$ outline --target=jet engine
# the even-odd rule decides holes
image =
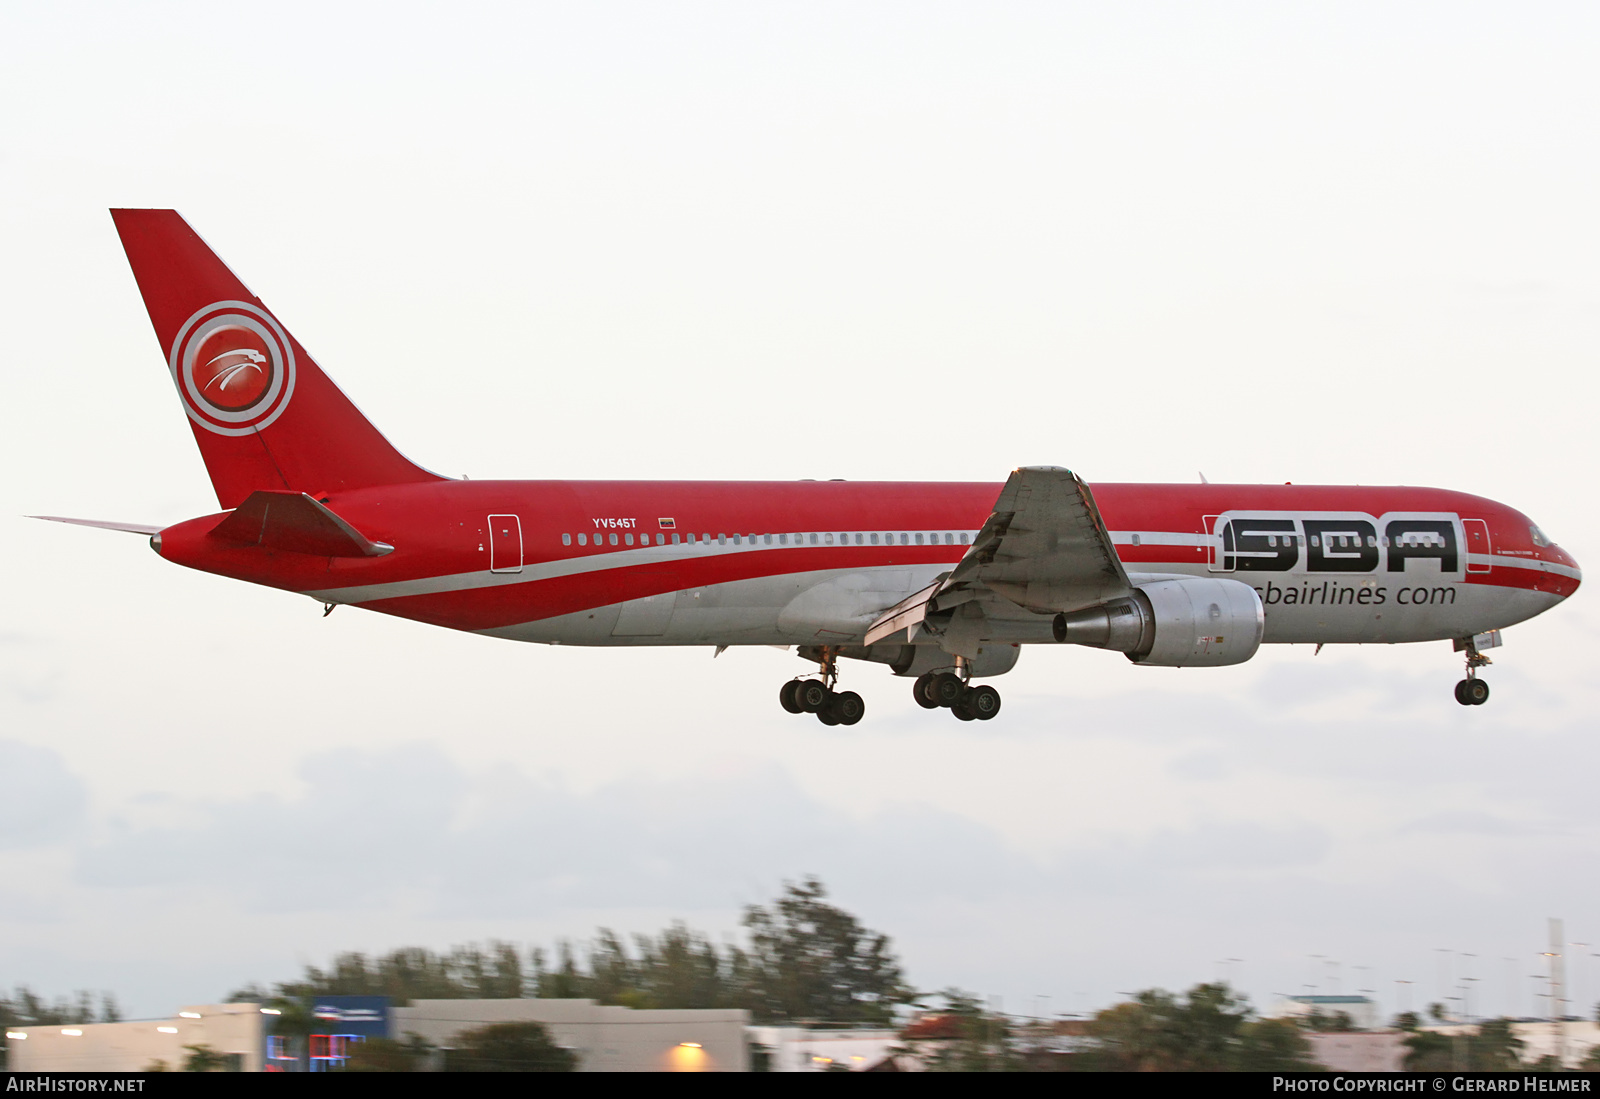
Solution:
[[[1228,578],[1189,577],[1138,583],[1132,596],[1093,607],[1057,615],[1053,622],[1055,640],[1124,652],[1130,660],[1141,665],[1176,667],[1209,667],[1239,664],[1251,659],[1261,643],[1264,627],[1264,609],[1257,591],[1248,585]]]

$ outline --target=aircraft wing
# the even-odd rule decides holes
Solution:
[[[905,629],[913,638],[921,621],[972,602],[978,606],[960,610],[968,620],[979,614],[989,619],[1028,618],[1023,612],[1054,615],[1129,595],[1132,589],[1088,486],[1071,471],[1058,467],[1023,467],[1012,472],[972,546],[947,576],[886,611],[866,633],[867,645]],[[996,621],[994,633],[1003,636],[1005,631]]]

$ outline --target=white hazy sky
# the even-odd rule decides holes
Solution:
[[[1005,679],[1002,718],[976,727],[922,711],[882,668],[847,669],[870,712],[847,731],[781,713],[775,688],[803,667],[779,651],[545,649],[452,634],[180,570],[130,536],[28,522],[30,512],[169,523],[216,506],[105,208],[178,207],[402,450],[434,470],[483,477],[995,479],[1022,463],[1066,464],[1092,480],[1361,482],[1459,487],[1521,507],[1586,564],[1600,558],[1594,413],[1600,308],[1600,7],[1578,3],[806,3],[7,5],[0,14],[0,319],[8,340],[0,401],[0,568],[0,986],[111,988],[142,1015],[290,976],[339,950],[657,930],[675,917],[719,935],[789,879],[819,873],[843,905],[892,935],[917,986],[963,986],[1019,1010],[1085,1011],[1131,990],[1230,976],[1261,1005],[1280,991],[1380,988],[1388,1010],[1474,987],[1474,1010],[1532,1012],[1548,916],[1565,917],[1569,940],[1600,943],[1597,641],[1590,593],[1505,635],[1486,708],[1457,707],[1450,646],[1267,651],[1246,667],[1211,671],[1137,670],[1112,653],[1032,649]],[[1599,946],[1572,947],[1580,1003],[1600,1000]]]

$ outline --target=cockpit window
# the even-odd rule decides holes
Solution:
[[[1530,525],[1530,533],[1533,543],[1539,547],[1546,547],[1552,544],[1550,540],[1536,525]]]

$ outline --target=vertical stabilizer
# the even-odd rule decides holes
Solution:
[[[111,210],[112,216],[221,505],[232,509],[257,489],[324,494],[356,488],[441,479],[410,462],[396,451],[323,372],[275,316],[242,283],[174,210]]]

